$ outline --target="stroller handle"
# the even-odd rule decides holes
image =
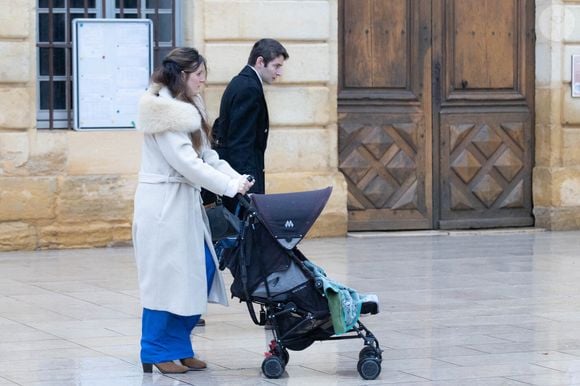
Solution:
[[[240,203],[240,205],[246,209],[250,209],[251,207],[251,202],[250,198],[248,194],[244,194],[238,193],[233,197]],[[248,175],[247,180],[250,182],[254,181],[255,179],[252,175]]]

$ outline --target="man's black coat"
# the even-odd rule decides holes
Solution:
[[[237,172],[254,176],[256,181],[250,192],[265,193],[264,162],[264,154],[266,149],[269,126],[268,112],[261,81],[255,71],[246,65],[240,73],[231,80],[223,94],[221,101],[219,115],[214,124],[213,129],[214,145],[221,158],[227,161]]]

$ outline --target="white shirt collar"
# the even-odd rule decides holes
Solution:
[[[263,85],[263,82],[261,77],[257,70],[252,66],[248,64],[246,65],[251,68],[256,74],[262,85]]]

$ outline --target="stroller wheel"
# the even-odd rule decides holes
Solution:
[[[359,360],[365,358],[370,358],[377,357],[377,350],[375,347],[371,346],[364,346],[359,353]]]
[[[284,363],[282,359],[276,356],[271,356],[263,360],[262,367],[262,371],[264,375],[268,378],[273,379],[277,379],[283,374],[285,367]]]
[[[366,357],[358,361],[357,369],[362,378],[366,380],[373,380],[377,378],[381,371],[381,363],[379,359]]]

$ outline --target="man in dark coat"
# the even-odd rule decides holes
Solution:
[[[284,62],[289,56],[285,48],[277,41],[273,39],[261,39],[255,43],[250,53],[247,65],[229,83],[221,99],[219,115],[214,124],[213,129],[214,146],[221,158],[227,161],[237,172],[254,176],[256,181],[249,193],[265,193],[264,157],[269,129],[268,109],[264,95],[263,83],[271,84],[281,75]],[[227,207],[231,209],[235,208],[235,202],[228,200],[224,200]]]

